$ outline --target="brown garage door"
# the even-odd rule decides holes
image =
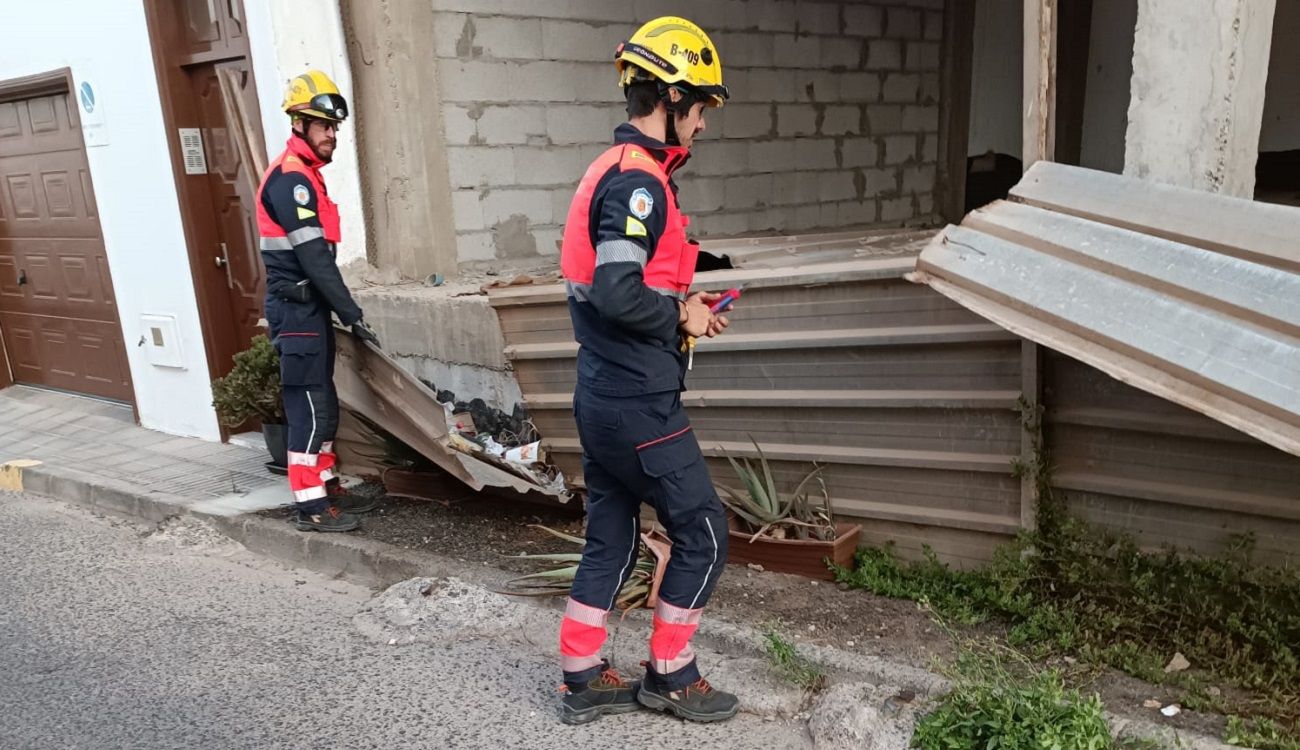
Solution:
[[[125,401],[133,399],[119,319],[106,259],[77,111],[70,107],[65,83],[63,91],[7,101],[0,97],[0,334],[14,380]]]

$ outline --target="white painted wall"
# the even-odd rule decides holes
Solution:
[[[1083,119],[1081,166],[1116,173],[1123,172],[1125,143],[1133,66],[1133,49],[1137,19],[1137,0],[1093,0],[1093,4],[1086,97]]]
[[[1022,119],[1021,106],[1023,83],[1023,0],[974,0],[977,1],[972,64],[972,89],[968,155],[981,155],[991,150],[1019,158],[1022,151]]]
[[[6,2],[0,24],[0,80],[71,67],[76,78],[92,80],[104,113],[107,144],[88,148],[88,159],[141,421],[145,427],[180,435],[219,440],[219,429],[213,409],[195,295],[168,148],[143,6],[140,2],[104,2],[100,0],[66,0],[62,2]],[[180,331],[183,369],[158,368],[146,361],[144,350],[134,345],[144,333],[140,318],[146,314],[174,315]]]
[[[280,109],[288,80],[309,69],[320,69],[334,80],[351,106],[354,100],[346,46],[337,2],[322,2],[318,0],[243,0],[248,21],[250,45],[269,160],[283,151],[290,132],[289,118]],[[354,125],[355,120],[350,119],[341,130],[333,162],[322,171],[331,196],[340,207],[342,240],[338,248],[338,263],[342,265],[366,259],[365,232]]]
[[[1265,100],[1264,115],[1259,148],[1261,152],[1300,150],[1300,44],[1295,40],[1300,39],[1300,1],[1284,0],[1277,3],[1274,22],[1274,30]]]

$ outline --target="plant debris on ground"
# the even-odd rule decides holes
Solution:
[[[516,596],[567,596],[571,591],[583,553],[579,552],[564,553],[520,554],[515,559],[558,564],[549,569],[520,576],[508,581],[503,593]],[[637,561],[615,600],[615,609],[626,610],[644,607],[649,600],[656,566],[656,559],[645,542],[638,542]],[[583,538],[560,532],[541,525],[534,527],[581,549],[585,542]]]

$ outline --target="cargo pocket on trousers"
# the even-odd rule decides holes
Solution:
[[[716,497],[702,453],[690,427],[681,431],[638,446],[637,453],[643,472],[656,482],[654,504],[662,522],[671,527],[677,521],[687,521],[701,510],[712,506]]]
[[[277,338],[276,347],[280,357],[281,385],[290,386],[314,386],[323,385],[327,369],[324,361],[322,337],[315,333],[284,333]]]

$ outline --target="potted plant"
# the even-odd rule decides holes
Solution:
[[[226,376],[212,382],[213,404],[222,425],[229,429],[235,429],[253,419],[259,420],[272,461],[266,465],[275,473],[287,473],[287,440],[279,371],[278,355],[270,341],[264,334],[252,338],[251,347],[233,356],[234,366]]]
[[[732,513],[732,525],[728,561],[761,564],[765,569],[833,581],[827,562],[842,566],[851,565],[861,529],[859,525],[836,521],[820,466],[813,466],[791,493],[781,493],[773,477],[772,469],[760,446],[754,441],[759,463],[756,467],[748,458],[737,459],[726,456],[742,485],[741,490],[724,486],[724,503]]]

